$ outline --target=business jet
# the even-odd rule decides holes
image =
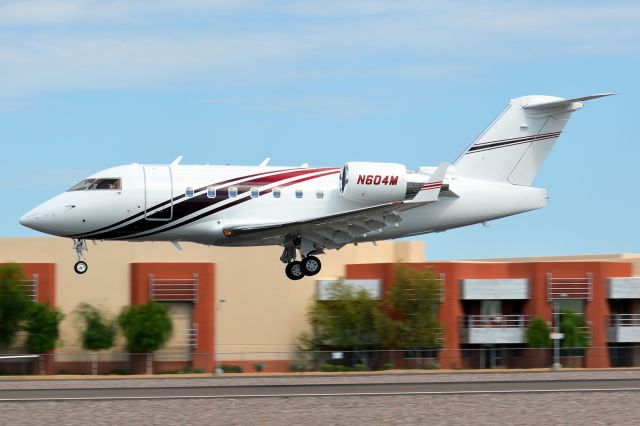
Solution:
[[[221,246],[247,246],[278,245],[283,247],[281,258],[288,278],[296,280],[317,274],[322,266],[317,255],[342,246],[429,233],[480,223],[545,207],[547,202],[546,190],[530,186],[573,112],[583,107],[584,101],[611,95],[607,93],[570,99],[546,96],[526,96],[511,100],[507,107],[481,135],[453,162],[411,171],[401,164],[377,162],[348,162],[341,167],[275,167],[267,165],[269,158],[257,166],[181,165],[181,156],[170,164],[132,164],[107,169],[94,174],[20,217],[21,225],[49,234],[73,239],[77,260],[73,269],[79,274],[86,273],[88,266],[84,259],[88,240],[147,241],[169,241],[179,248],[182,241]]]

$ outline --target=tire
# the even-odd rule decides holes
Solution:
[[[292,280],[298,280],[302,279],[305,275],[300,261],[294,261],[287,264],[285,271],[287,277]]]
[[[74,271],[78,274],[83,274],[88,270],[88,266],[86,262],[82,261],[78,261],[74,266]]]
[[[321,268],[321,262],[317,257],[313,256],[309,256],[304,258],[301,263],[304,274],[308,276],[313,276],[320,272]]]

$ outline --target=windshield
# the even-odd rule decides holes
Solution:
[[[99,179],[85,179],[72,187],[67,191],[97,190],[109,189],[114,190],[121,190],[121,178],[101,178]]]

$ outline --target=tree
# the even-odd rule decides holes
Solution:
[[[40,354],[44,354],[54,349],[59,336],[59,324],[62,320],[65,317],[59,309],[50,307],[46,304],[38,303],[32,303],[24,329],[28,334],[26,342],[26,346],[31,353]]]
[[[394,346],[412,352],[416,359],[420,357],[420,352],[426,349],[438,348],[442,346],[442,337],[443,327],[439,319],[442,290],[442,286],[440,282],[429,268],[416,269],[397,265],[396,270],[396,278],[389,295],[389,304],[393,310],[392,315],[397,318],[393,321],[394,327]]]
[[[370,363],[366,351],[379,348],[387,343],[389,332],[389,321],[385,314],[380,310],[378,301],[372,299],[366,290],[357,291],[343,282],[335,282],[328,290],[330,300],[317,300],[310,306],[307,316],[312,329],[312,333],[304,333],[299,337],[303,347],[307,350],[317,350],[328,349],[353,351],[354,355],[359,359],[359,363],[369,367]]]
[[[169,312],[168,306],[152,301],[144,305],[127,306],[123,308],[117,319],[119,325],[122,330],[127,342],[127,348],[130,352],[147,354],[147,372],[151,374],[151,354],[164,346],[170,338],[173,331],[173,327]]]
[[[550,337],[550,330],[546,322],[542,317],[536,317],[531,320],[527,332],[527,342],[529,347],[534,348],[550,348],[552,345],[552,341]]]
[[[587,331],[587,325],[583,315],[580,315],[568,308],[563,308],[560,313],[560,332],[565,335],[561,342],[562,348],[569,349],[576,349],[581,350],[589,345],[589,340]]]
[[[106,350],[114,346],[117,332],[117,325],[115,320],[108,318],[104,312],[96,307],[85,303],[80,303],[76,308],[74,312],[75,316],[81,323],[81,342],[82,346],[85,350],[94,351]],[[97,374],[97,358],[95,352],[92,358],[92,374]]]
[[[9,263],[0,267],[0,348],[8,348],[13,344],[16,332],[20,329],[21,324],[28,315],[28,312],[32,302],[27,295],[21,282],[24,278],[22,271],[17,264]]]

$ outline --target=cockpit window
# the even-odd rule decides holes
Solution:
[[[91,186],[87,189],[92,190],[99,190],[104,189],[121,190],[121,178],[102,178],[97,180],[91,184]]]
[[[91,185],[96,179],[85,179],[80,182],[69,189],[68,191],[79,191],[88,189]]]
[[[102,190],[106,189],[115,190],[121,190],[121,178],[101,178],[99,179],[86,179],[77,184],[68,190],[70,191],[97,190]]]

